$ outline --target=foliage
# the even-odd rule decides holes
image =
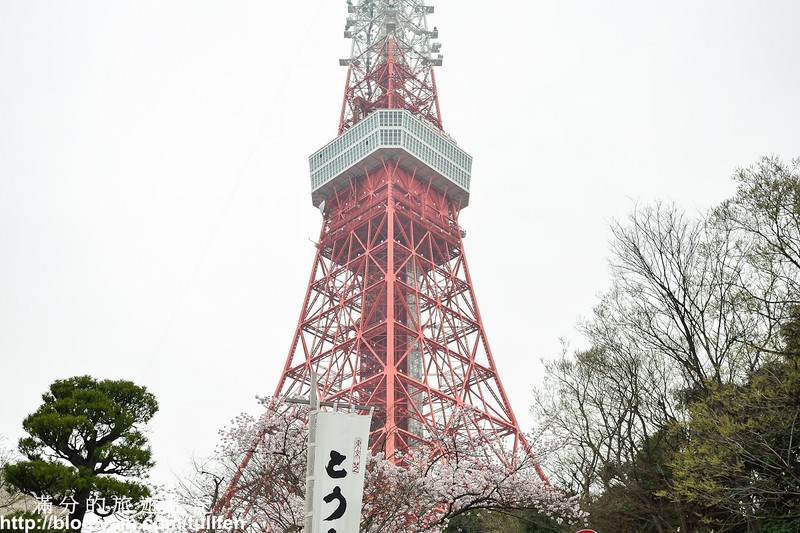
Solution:
[[[706,396],[690,405],[688,420],[675,429],[687,435],[686,442],[672,461],[675,472],[673,492],[676,496],[711,507],[728,509],[729,521],[736,523],[750,520],[800,517],[800,369],[798,352],[788,351],[783,356],[770,361],[754,371],[745,384],[728,384],[716,387]],[[786,344],[794,349],[800,316],[781,330],[789,337]]]
[[[701,391],[705,384],[725,382],[745,375],[758,357],[741,339],[745,331],[759,330],[758,317],[733,305],[742,296],[737,282],[744,267],[742,258],[732,254],[723,234],[702,220],[691,220],[674,206],[660,204],[635,210],[625,225],[617,223],[612,228],[615,238],[612,248],[612,286],[581,327],[593,347],[571,355],[567,353],[546,365],[546,385],[535,394],[538,419],[548,421],[556,437],[566,442],[549,466],[558,481],[582,496],[587,509],[596,517],[601,510],[608,525],[618,529],[630,523],[630,530],[691,528],[693,519],[689,510],[659,495],[669,484],[669,471],[662,459],[673,454],[676,443],[663,430],[680,417],[686,398]]]
[[[452,519],[445,528],[444,533],[554,533],[565,532],[574,533],[576,526],[565,522],[560,523],[551,517],[539,513],[535,510],[516,509],[504,510],[481,509],[467,512]]]
[[[93,512],[99,516],[110,516],[138,503],[150,495],[150,489],[142,481],[153,464],[152,454],[141,428],[157,411],[157,402],[151,393],[129,381],[96,380],[88,376],[80,376],[54,382],[42,397],[43,404],[23,421],[23,427],[29,436],[19,440],[19,450],[28,459],[5,465],[3,472],[7,482],[21,492],[53,505],[67,508],[70,519],[84,520],[89,500],[106,503],[94,507]],[[125,502],[121,507],[110,502]]]
[[[661,203],[636,208],[626,221],[612,224],[611,286],[581,328],[591,347],[570,354],[566,348],[559,358],[546,363],[545,385],[535,393],[535,415],[548,424],[550,437],[565,443],[544,465],[558,484],[579,495],[592,524],[600,531],[795,531],[800,512],[800,485],[798,456],[800,399],[800,314],[797,310],[800,290],[800,159],[788,164],[770,156],[734,174],[738,193],[703,217],[687,215],[674,206]]]
[[[526,529],[520,518],[506,513],[501,513],[489,510],[483,510],[479,511],[469,511],[451,520],[443,533],[491,533],[495,532],[514,533],[525,533]]]

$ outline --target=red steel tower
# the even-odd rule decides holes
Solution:
[[[518,453],[529,451],[495,368],[474,293],[463,247],[464,232],[458,224],[459,211],[468,205],[472,158],[443,130],[433,68],[442,63],[437,28],[428,29],[427,17],[434,9],[422,0],[347,0],[348,12],[344,36],[352,39],[351,57],[340,61],[348,70],[338,136],[310,156],[311,200],[324,216],[302,310],[275,397],[310,397],[313,373],[317,374],[317,395],[320,401],[375,406],[370,446],[390,458],[412,446],[455,439],[482,456],[512,466]],[[257,445],[251,447],[214,511],[242,506],[249,510],[253,496],[241,477]]]
[[[471,158],[443,129],[433,67],[442,63],[437,28],[429,29],[426,17],[434,11],[421,0],[349,0],[344,37],[352,39],[352,56],[339,62],[348,69],[338,136],[309,157],[312,202],[322,213],[323,221],[311,274],[300,317],[276,395],[309,396],[312,370],[317,374],[320,400],[377,406],[370,445],[390,457],[410,446],[450,436],[463,437],[476,446],[489,447],[502,461],[526,444],[499,378],[478,309],[463,247],[464,232],[458,224],[459,213],[469,202]]]

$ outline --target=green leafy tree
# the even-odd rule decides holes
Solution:
[[[81,524],[88,511],[102,517],[134,510],[140,502],[150,496],[150,489],[143,481],[153,464],[152,453],[142,428],[157,412],[158,406],[155,397],[144,388],[123,380],[96,380],[89,376],[80,376],[54,382],[42,397],[44,403],[23,421],[23,428],[30,435],[19,440],[19,450],[28,459],[3,466],[4,477],[10,486],[23,493],[67,510],[70,521]]]
[[[675,474],[673,495],[711,508],[727,510],[723,521],[711,524],[719,527],[747,526],[750,530],[800,530],[800,350],[800,315],[795,308],[793,320],[780,330],[786,342],[784,353],[753,371],[744,384],[733,383],[715,387],[706,396],[690,404],[688,421],[678,426],[676,430],[688,436],[686,442],[672,462]]]

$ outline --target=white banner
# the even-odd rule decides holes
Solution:
[[[371,416],[343,413],[321,411],[317,413],[313,511],[314,533],[359,533],[363,490]]]

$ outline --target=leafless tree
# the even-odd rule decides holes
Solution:
[[[739,243],[747,243],[741,249],[751,267],[749,274],[742,281],[742,288],[747,291],[752,304],[770,325],[786,322],[794,306],[800,305],[800,158],[786,164],[779,157],[771,156],[763,158],[750,167],[737,170],[733,176],[738,186],[736,194],[713,211],[712,220],[717,227],[726,227],[737,236]]]
[[[572,354],[566,352],[546,365],[546,383],[536,394],[534,409],[540,419],[552,423],[556,435],[570,443],[556,454],[550,471],[588,501],[598,495],[624,489],[633,502],[628,512],[636,514],[635,520],[649,521],[658,532],[667,528],[666,516],[679,520],[685,515],[668,500],[653,495],[667,488],[662,456],[675,446],[665,428],[685,415],[685,405],[710,385],[741,381],[758,364],[762,351],[754,348],[754,340],[769,335],[769,322],[749,304],[749,294],[743,288],[743,278],[750,274],[749,258],[733,227],[713,223],[703,216],[690,217],[673,205],[658,203],[652,206],[635,208],[626,221],[613,223],[610,268],[612,284],[581,328],[592,348]],[[684,532],[690,525],[678,522]]]

